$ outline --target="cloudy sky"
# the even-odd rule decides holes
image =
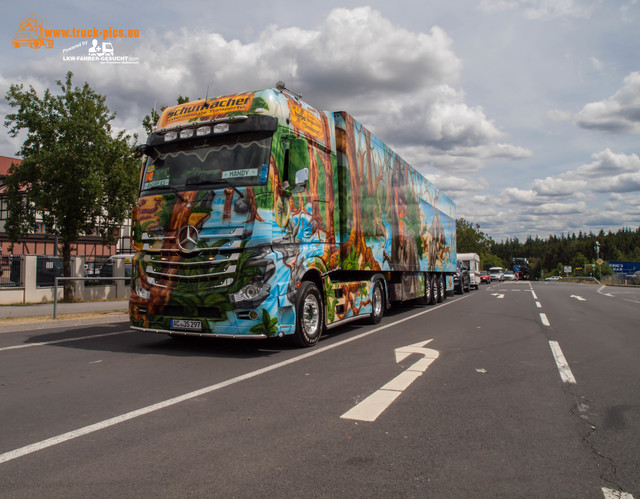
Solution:
[[[508,238],[607,230],[640,226],[640,0],[394,0],[305,2],[300,0],[172,1],[27,1],[6,3],[0,23],[4,41],[0,46],[0,94],[4,97],[11,83],[31,84],[38,90],[52,88],[70,69],[78,86],[86,80],[118,115],[114,126],[143,134],[140,121],[152,108],[174,103],[178,95],[194,98],[271,87],[280,79],[316,108],[349,111],[455,201],[457,217],[463,217],[498,241]],[[53,37],[54,48],[13,47],[11,43],[22,18],[34,13],[47,29],[86,30],[74,38]],[[131,56],[137,64],[106,64],[68,59],[89,54],[93,29],[113,31],[97,40],[111,42],[116,56]],[[4,131],[0,136],[0,155],[14,156],[21,144]],[[0,103],[1,120],[11,110],[4,99]],[[139,35],[127,38],[112,37],[119,30]]]

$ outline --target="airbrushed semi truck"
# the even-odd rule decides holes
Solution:
[[[453,202],[348,113],[317,111],[281,85],[277,88],[199,100],[164,109],[156,128],[138,152],[147,158],[141,172],[140,195],[133,214],[132,243],[137,253],[133,261],[129,310],[131,326],[137,330],[175,335],[246,338],[290,337],[300,346],[313,346],[325,330],[361,318],[377,324],[393,301],[417,300],[428,305],[444,300],[453,290],[453,275],[456,269],[455,210]]]

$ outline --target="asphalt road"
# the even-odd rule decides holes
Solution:
[[[393,308],[378,326],[355,324],[329,333],[312,349],[299,350],[277,341],[178,340],[129,330],[123,322],[0,333],[0,496],[5,497],[436,497],[617,497],[640,497],[640,290],[563,283],[511,282],[487,285],[433,307],[409,306]]]

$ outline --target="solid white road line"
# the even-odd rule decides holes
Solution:
[[[89,339],[98,338],[121,334],[128,333],[132,332],[129,330],[124,330],[126,331],[121,331],[90,336],[77,337],[71,338],[67,338],[59,340],[55,340],[47,342],[41,342],[27,343],[5,347],[0,348],[0,352],[10,350],[14,350],[27,348],[31,347],[53,345],[63,343],[78,341]]]
[[[344,340],[322,347],[317,348],[301,355],[209,386],[201,389],[118,416],[29,445],[4,453],[0,455],[0,464],[47,448],[115,425],[177,404],[218,390],[298,362],[376,333],[396,326],[466,298],[472,295],[468,295],[430,308],[400,320],[381,326]]]
[[[567,383],[576,384],[576,381],[569,366],[557,341],[549,341],[550,347],[556,363],[561,378],[563,382]]]
[[[540,318],[542,323],[546,326],[550,326],[550,323],[545,313],[540,313]]]

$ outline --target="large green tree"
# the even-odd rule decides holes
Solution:
[[[136,195],[140,166],[133,154],[134,141],[124,130],[114,134],[110,122],[116,117],[105,104],[106,97],[96,92],[86,83],[81,87],[72,86],[72,73],[68,72],[64,82],[56,81],[60,91],[54,94],[48,88],[41,97],[31,85],[27,91],[22,84],[10,86],[6,99],[15,112],[6,115],[5,123],[12,137],[25,132],[26,137],[18,153],[23,159],[22,163],[11,167],[6,178],[8,211],[5,229],[13,244],[36,228],[36,215],[40,216],[48,232],[57,236],[64,267],[64,275],[69,277],[72,246],[82,234],[99,233],[106,244],[115,242],[119,228],[130,214]],[[65,300],[73,300],[73,287],[65,284]]]

